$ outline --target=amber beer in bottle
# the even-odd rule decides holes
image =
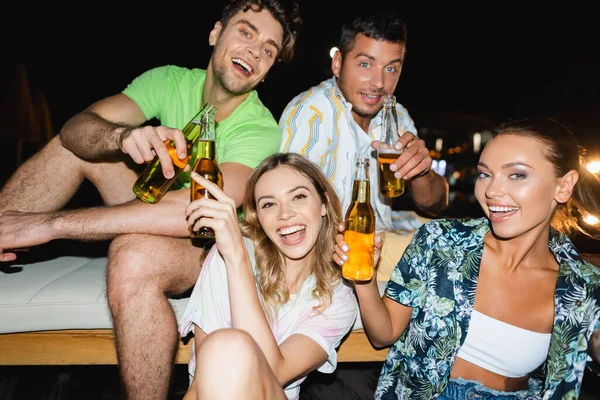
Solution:
[[[166,178],[163,173],[161,163],[158,155],[148,164],[133,186],[133,191],[138,198],[147,203],[156,203],[160,201],[192,158],[193,154],[194,146],[204,128],[201,121],[203,116],[207,113],[215,111],[214,105],[207,103],[186,125],[182,131],[186,141],[186,158],[182,160],[178,158],[175,142],[171,140],[165,140],[165,146],[166,146],[174,166],[174,176],[171,178]]]
[[[375,225],[375,215],[370,200],[369,162],[369,158],[359,158],[356,164],[356,168],[352,193],[352,200],[346,212],[345,221],[344,241],[348,245],[349,249],[347,253],[349,259],[342,265],[342,274],[344,278],[356,281],[367,281],[372,279],[374,271],[373,261]]]
[[[215,148],[215,129],[214,112],[209,112],[204,115],[203,120],[206,128],[197,143],[197,159],[192,170],[208,180],[216,184],[221,188],[223,187],[223,180],[222,173],[218,165]],[[190,196],[192,201],[202,198],[214,198],[210,192],[201,185],[192,179]],[[214,232],[212,228],[204,227],[195,232],[190,226],[190,238],[195,239],[204,238],[209,239],[214,238]]]
[[[382,130],[382,136],[377,154],[378,160],[378,176],[379,190],[382,195],[389,198],[397,197],[403,194],[405,189],[405,183],[404,179],[397,179],[394,175],[394,171],[389,170],[390,164],[398,158],[402,154],[402,150],[395,150],[394,145],[399,139],[398,125],[396,111],[396,100],[394,95],[389,95],[384,100]]]

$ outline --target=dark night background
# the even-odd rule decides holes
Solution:
[[[342,23],[355,14],[368,10],[393,11],[399,14],[408,26],[407,55],[396,93],[399,102],[408,109],[428,147],[435,148],[435,138],[444,138],[442,158],[448,161],[448,174],[460,170],[461,176],[452,187],[453,202],[448,215],[477,215],[480,209],[472,206],[472,169],[478,156],[469,149],[471,135],[506,119],[528,116],[552,116],[571,126],[590,156],[600,157],[600,145],[597,139],[600,128],[600,43],[600,32],[592,7],[567,2],[554,7],[548,2],[543,7],[519,3],[487,3],[483,5],[434,5],[430,3],[371,0],[354,7],[348,2],[301,0],[303,23],[295,58],[290,65],[277,65],[258,89],[260,97],[277,118],[293,96],[331,76],[329,50],[336,45]],[[205,68],[210,54],[208,35],[219,15],[221,3],[204,1],[193,4],[167,4],[130,11],[101,8],[59,10],[57,5],[47,10],[40,9],[28,23],[32,36],[28,38],[16,31],[11,31],[6,47],[20,56],[26,66],[31,88],[45,93],[55,134],[68,118],[97,100],[121,91],[131,80],[149,68],[166,64]],[[462,145],[464,152],[449,156],[448,149]],[[6,64],[3,70],[10,74],[11,64]],[[9,87],[4,79],[2,89]]]
[[[285,105],[294,95],[331,75],[329,49],[337,43],[341,23],[354,14],[368,8],[396,11],[408,25],[407,58],[396,94],[399,100],[412,114],[418,127],[434,125],[444,128],[439,116],[456,113],[496,119],[531,115],[549,115],[562,117],[566,123],[572,124],[581,137],[595,137],[600,126],[600,115],[596,111],[600,105],[600,30],[591,7],[565,3],[555,7],[546,2],[543,7],[533,7],[528,11],[504,1],[501,6],[490,3],[480,6],[437,6],[428,2],[410,3],[370,0],[367,6],[352,7],[349,2],[302,0],[304,23],[295,58],[290,66],[279,66],[258,90],[261,97],[277,118]],[[176,64],[192,67],[205,67],[210,53],[208,34],[219,14],[220,2],[202,1],[193,6],[174,5],[170,10],[157,9],[106,16],[102,11],[94,17],[96,10],[70,16],[60,13],[29,25],[36,34],[29,40],[15,38],[24,54],[32,85],[40,87],[46,93],[56,131],[72,115],[96,100],[120,91],[137,75],[149,68],[164,64]]]

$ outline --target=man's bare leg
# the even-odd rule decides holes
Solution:
[[[0,192],[0,212],[7,210],[38,212],[56,211],[64,207],[77,191],[86,177],[96,186],[105,203],[109,205],[120,204],[133,199],[134,195],[131,188],[137,177],[136,172],[123,159],[96,163],[83,160],[67,149],[63,147],[58,134],[45,146],[21,165],[9,179]]]
[[[286,395],[258,345],[247,332],[234,329],[223,329],[213,332],[204,338],[198,349],[193,391],[196,397],[185,396],[183,400],[212,399],[232,400],[236,399],[255,400],[286,400]]]
[[[200,271],[203,249],[192,246],[190,239],[137,234],[118,236],[113,241],[109,250],[108,277],[108,300],[113,319],[120,370],[128,399],[167,399],[176,347],[179,336],[176,318],[166,296],[184,292],[195,284]]]

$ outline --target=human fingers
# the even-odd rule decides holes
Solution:
[[[414,141],[416,137],[413,133],[409,131],[405,131],[400,137],[398,141],[394,144],[394,148],[397,150],[402,150],[410,146],[410,143]]]
[[[160,161],[163,174],[167,179],[174,177],[175,173],[174,162],[179,164],[182,167],[186,166],[179,160],[175,149],[170,144],[170,140],[164,140],[157,134],[150,134],[147,136],[148,142],[142,142],[141,145],[146,146],[150,146]],[[153,157],[148,161],[151,161],[155,158]]]
[[[11,252],[3,252],[6,250],[0,250],[0,262],[7,262],[14,261],[16,258],[16,254]]]
[[[334,261],[340,265],[348,259],[347,253],[348,249],[347,245],[343,239],[343,234],[337,234],[335,238],[336,242],[334,248]]]
[[[231,204],[233,204],[235,209],[235,204],[233,200],[227,195],[224,192],[218,185],[206,178],[195,172],[191,172],[191,178],[195,181],[209,191],[209,193],[215,197],[219,201],[225,202]]]
[[[157,129],[160,137],[163,142],[167,140],[172,140],[175,144],[176,154],[179,160],[186,162],[187,153],[187,149],[186,140],[181,130],[167,127],[159,127]]]
[[[431,167],[432,161],[429,151],[426,147],[423,140],[417,140],[410,142],[409,147],[405,148],[401,155],[390,164],[390,169],[395,172],[394,175],[397,179],[409,179],[422,173]]]
[[[192,225],[194,222],[202,217],[207,217],[217,219],[230,220],[235,219],[231,216],[236,214],[227,203],[220,202],[216,200],[208,198],[203,198],[191,202],[186,211],[186,218],[188,222],[188,225]],[[237,221],[237,217],[235,217],[236,221]]]

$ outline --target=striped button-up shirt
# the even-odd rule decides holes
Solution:
[[[376,152],[371,146],[372,140],[380,140],[382,133],[382,110],[371,121],[368,132],[364,132],[355,121],[351,112],[352,106],[343,96],[336,83],[336,78],[332,77],[293,98],[285,108],[278,123],[283,133],[281,151],[300,153],[319,165],[336,190],[342,204],[342,212],[346,211],[351,201],[353,181],[357,156],[370,158],[371,203],[376,213],[377,230],[395,230],[392,224],[391,207],[383,202],[380,197],[377,176],[377,161]],[[397,103],[398,126],[401,133],[408,131],[418,135],[414,123],[407,111],[401,104]]]

